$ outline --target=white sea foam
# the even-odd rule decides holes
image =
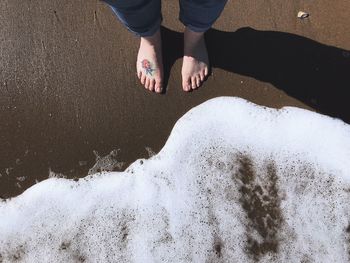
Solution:
[[[350,194],[350,126],[338,120],[304,110],[289,107],[278,110],[261,107],[237,98],[220,97],[206,102],[192,109],[177,122],[164,148],[148,160],[137,160],[124,172],[96,174],[76,182],[61,178],[52,178],[35,185],[16,198],[0,203],[0,262],[22,261],[27,262],[236,262],[348,262],[350,258],[349,198]]]

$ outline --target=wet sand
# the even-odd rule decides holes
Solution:
[[[123,27],[104,3],[99,1],[65,1],[39,0],[34,2],[13,0],[2,0],[0,6],[0,196],[4,198],[19,194],[36,182],[46,179],[50,171],[63,174],[69,178],[84,177],[95,162],[95,150],[101,157],[116,149],[120,149],[116,158],[124,163],[123,169],[136,159],[149,156],[145,146],[156,152],[163,146],[175,122],[191,108],[211,98],[219,96],[237,96],[268,107],[295,106],[317,111],[350,122],[350,112],[347,107],[346,90],[350,84],[349,70],[350,66],[350,5],[346,0],[309,2],[305,1],[275,1],[268,4],[264,1],[230,1],[220,18],[206,37],[212,65],[212,75],[198,92],[184,93],[181,88],[181,55],[183,27],[177,19],[178,1],[163,1],[163,50],[167,84],[166,93],[159,95],[145,91],[138,83],[135,73],[135,59],[139,41]],[[311,14],[307,19],[297,19],[297,13],[301,10]]]

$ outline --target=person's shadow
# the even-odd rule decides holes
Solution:
[[[322,44],[307,38],[293,34],[273,31],[260,31],[249,28],[243,28],[233,32],[225,32],[213,29],[209,30],[205,36],[209,54],[211,66],[254,78],[261,81],[268,82],[292,96],[324,114],[342,119],[350,124],[349,94],[350,90],[350,51]],[[176,59],[181,57],[181,49],[183,38],[182,34],[176,32],[163,27],[162,32],[164,45],[168,48],[164,55],[165,77],[169,75],[170,69]]]

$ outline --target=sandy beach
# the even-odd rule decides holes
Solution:
[[[174,124],[189,109],[211,98],[222,96],[237,96],[261,105],[278,108],[288,105],[309,109],[350,122],[350,114],[345,93],[349,85],[350,51],[350,9],[347,0],[309,2],[305,1],[275,1],[268,4],[264,1],[230,1],[212,30],[206,36],[212,67],[212,75],[198,91],[185,94],[181,88],[181,73],[182,26],[177,18],[178,1],[163,1],[163,50],[167,84],[166,92],[160,96],[146,91],[138,83],[135,73],[135,59],[139,41],[123,27],[104,3],[99,1],[53,1],[45,0],[35,1],[3,0],[0,5],[0,146],[0,197],[5,198],[17,195],[35,183],[48,178],[50,171],[71,178],[84,177],[95,162],[96,155],[104,156],[119,148],[116,160],[123,163],[110,168],[122,170],[136,159],[148,156],[148,150],[158,152],[165,143]],[[298,10],[307,12],[311,15],[304,20],[297,17]]]
[[[229,1],[222,15],[205,37],[213,73],[200,89],[189,93],[183,91],[181,85],[183,27],[177,16],[179,8],[177,1],[162,1],[164,22],[161,28],[166,87],[164,93],[160,95],[146,91],[138,82],[135,72],[135,62],[139,41],[123,27],[104,2],[92,0],[39,0],[35,1],[1,0],[0,8],[0,262],[233,262],[349,262],[350,241],[350,182],[348,162],[350,155],[350,115],[347,93],[350,83],[350,7],[348,0],[325,1]],[[304,18],[297,18],[300,10],[309,14]]]

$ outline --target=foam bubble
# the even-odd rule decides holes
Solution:
[[[51,178],[33,186],[18,197],[0,203],[0,262],[161,262],[255,262],[347,262],[350,258],[350,227],[349,223],[350,171],[348,163],[350,156],[350,126],[338,120],[300,109],[289,107],[278,110],[258,106],[238,98],[220,97],[206,102],[192,109],[177,122],[167,142],[161,151],[147,160],[137,160],[123,172],[102,173],[89,176],[76,182],[62,178]]]

